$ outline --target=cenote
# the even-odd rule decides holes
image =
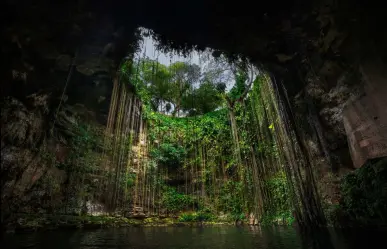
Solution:
[[[180,1],[140,1],[57,1],[42,0],[35,3],[31,1],[8,1],[0,11],[3,18],[1,80],[1,232],[7,248],[180,248],[354,248],[379,242],[386,233],[387,219],[387,59],[387,30],[375,28],[385,21],[384,8],[371,2],[355,4],[348,0],[327,1],[281,0],[251,2],[245,0],[221,4],[214,0]]]

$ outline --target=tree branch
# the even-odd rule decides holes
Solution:
[[[233,109],[236,102],[241,102],[246,96],[250,90],[251,87],[254,81],[253,78],[254,80],[253,70],[250,70],[250,77],[249,82],[244,91],[239,98],[234,101],[231,100],[228,95],[225,95],[225,98],[229,107],[229,108]]]

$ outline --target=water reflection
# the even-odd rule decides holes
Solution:
[[[272,249],[278,249],[282,248],[291,249],[301,248],[306,249],[337,249],[368,248],[382,248],[387,232],[382,230],[345,230],[323,229],[302,232],[290,227],[243,227],[222,226],[218,227],[157,227],[108,229],[94,230],[64,230],[7,236],[1,244],[1,248],[37,248],[74,249],[79,248],[86,249],[119,248],[127,249],[131,248],[140,249],[157,248],[180,249],[208,248],[215,249],[239,249],[243,248]]]

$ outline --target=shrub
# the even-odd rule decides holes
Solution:
[[[154,148],[151,152],[151,157],[162,165],[172,168],[176,168],[180,166],[184,160],[186,153],[185,149],[182,146],[178,145],[174,145],[167,143],[162,143],[159,148]]]
[[[185,213],[181,214],[178,219],[181,222],[198,222],[207,221],[211,221],[215,220],[215,215],[214,215],[211,213],[203,211],[197,211],[199,212]]]
[[[162,205],[170,212],[175,212],[183,210],[189,207],[193,202],[192,197],[188,195],[182,194],[176,191],[176,189],[172,187],[167,187],[166,185],[162,198]]]
[[[371,161],[362,167],[344,177],[341,184],[341,188],[342,198],[340,202],[340,206],[344,213],[344,215],[348,217],[353,224],[370,225],[385,225],[387,220],[387,158]]]

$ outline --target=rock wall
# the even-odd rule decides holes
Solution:
[[[387,94],[387,89],[386,80],[387,76],[380,64],[374,64],[363,66],[362,70],[366,80],[364,95],[347,105],[343,115],[344,123],[350,150],[354,165],[357,168],[363,166],[366,162],[368,160],[387,156],[387,108],[386,110],[387,102],[386,98]]]
[[[63,170],[56,169],[55,164],[66,162],[71,155],[72,149],[70,141],[79,135],[77,128],[82,122],[97,128],[106,124],[113,84],[111,73],[116,71],[117,64],[105,47],[111,43],[110,38],[103,42],[103,32],[107,36],[115,31],[101,28],[98,39],[89,41],[81,46],[72,44],[78,36],[75,31],[81,28],[76,25],[60,34],[51,33],[50,23],[46,23],[36,26],[18,26],[14,23],[3,33],[4,39],[2,43],[3,60],[9,62],[2,67],[1,102],[1,156],[2,211],[3,219],[12,213],[18,212],[45,211],[58,208],[64,203],[63,185],[68,183],[70,176]],[[60,40],[63,34],[67,38]],[[63,22],[60,28],[64,28]],[[75,39],[70,41],[66,39]],[[44,189],[48,187],[53,189]]]
[[[75,107],[63,103],[61,109],[54,118],[52,112],[57,110],[50,107],[48,95],[33,95],[27,98],[31,103],[26,104],[15,98],[9,97],[3,100],[1,115],[1,154],[1,185],[2,191],[1,196],[2,218],[7,219],[10,215],[20,212],[34,213],[38,212],[63,212],[63,205],[69,200],[65,200],[69,190],[68,186],[70,181],[79,181],[80,179],[71,174],[71,163],[75,148],[74,141],[81,136],[78,127],[85,122],[85,116],[92,127],[102,126],[90,117],[90,111],[80,105]]]
[[[17,2],[7,2],[1,12],[6,17],[1,35],[2,66],[0,70],[2,76],[1,91],[1,186],[2,221],[8,219],[12,213],[23,212],[63,212],[63,204],[72,202],[66,197],[73,191],[79,194],[80,190],[69,188],[70,184],[84,181],[59,167],[66,164],[74,154],[73,139],[81,136],[79,126],[86,125],[101,130],[106,124],[113,85],[112,80],[122,55],[120,42],[124,36],[123,30],[116,27],[111,19],[84,10],[82,4],[69,2],[53,5],[48,3],[42,5]],[[78,203],[72,205],[78,208]],[[36,16],[46,17],[41,19]]]
[[[3,205],[2,210],[11,210],[16,207],[12,207],[11,200],[16,198],[20,199],[24,197],[25,191],[31,187],[46,171],[46,162],[41,159],[39,154],[39,149],[45,142],[44,130],[48,127],[44,119],[44,114],[47,109],[47,104],[45,101],[41,102],[36,106],[34,101],[32,104],[34,109],[30,110],[21,102],[13,98],[7,98],[2,106],[1,115],[1,165],[2,203]],[[46,99],[43,95],[40,99]]]
[[[327,66],[328,62],[321,63],[322,68],[309,68],[306,75],[306,80],[302,89],[294,98],[294,110],[304,136],[306,138],[311,156],[315,164],[318,179],[320,184],[322,197],[330,203],[338,203],[340,198],[339,189],[340,179],[349,172],[362,166],[369,159],[386,156],[386,132],[387,121],[385,120],[386,112],[385,108],[386,104],[385,99],[387,95],[385,70],[386,64],[378,56],[361,60],[364,62],[344,63],[339,61],[333,64],[342,63],[336,70],[334,78],[324,67],[335,68],[335,65]],[[329,83],[325,80],[329,77]]]

